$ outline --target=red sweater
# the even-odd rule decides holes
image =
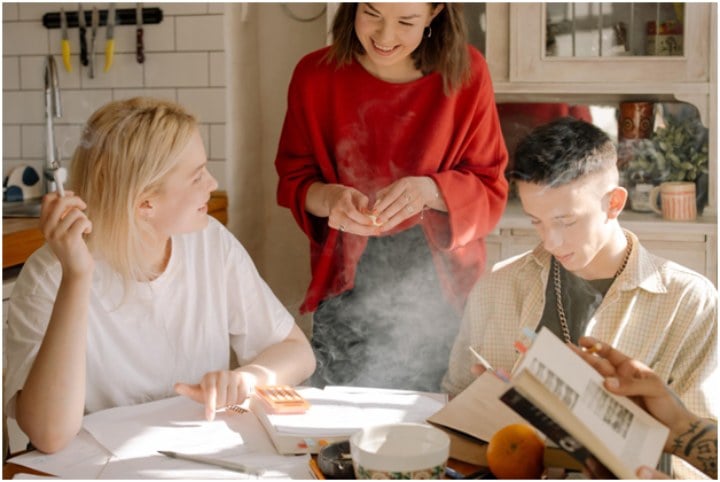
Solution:
[[[397,179],[408,176],[430,176],[436,182],[448,208],[448,213],[426,210],[423,219],[419,214],[397,227],[396,232],[420,223],[429,242],[437,271],[450,301],[461,310],[468,293],[483,271],[485,260],[484,238],[497,224],[506,204],[508,187],[504,177],[507,155],[494,102],[492,84],[485,60],[475,48],[469,47],[472,75],[470,82],[448,96],[444,95],[441,75],[435,72],[410,82],[397,84],[389,83],[372,76],[357,61],[341,67],[325,62],[327,47],[306,55],[296,66],[289,88],[288,105],[275,163],[279,176],[277,198],[280,205],[290,208],[298,224],[310,239],[312,279],[300,312],[314,311],[321,300],[353,288],[356,265],[367,244],[367,238],[328,228],[327,218],[318,218],[304,209],[307,190],[316,181],[352,186],[374,199],[374,193]]]

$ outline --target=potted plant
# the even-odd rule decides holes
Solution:
[[[686,181],[696,183],[697,203],[697,213],[701,214],[707,201],[708,195],[709,165],[708,158],[708,131],[702,124],[697,116],[682,118],[668,114],[664,119],[664,125],[656,129],[650,139],[637,140],[633,145],[635,153],[632,160],[627,164],[625,175],[632,185],[647,183],[656,185],[669,181]]]

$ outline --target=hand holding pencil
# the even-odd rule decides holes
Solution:
[[[45,195],[42,202],[40,221],[40,228],[49,246],[62,265],[63,271],[63,277],[85,277],[94,271],[94,260],[83,237],[83,236],[92,232],[92,223],[83,211],[87,208],[86,203],[72,193],[64,190],[60,168],[55,167],[52,172],[56,187],[56,191]]]

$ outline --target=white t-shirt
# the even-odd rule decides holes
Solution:
[[[285,339],[294,325],[294,320],[259,275],[248,253],[233,235],[220,223],[210,217],[209,225],[202,231],[172,237],[172,253],[165,272],[152,282],[134,283],[131,296],[123,304],[123,283],[105,262],[97,261],[93,279],[88,318],[86,392],[85,412],[89,413],[111,407],[141,403],[174,395],[174,382],[198,383],[208,371],[228,369],[231,346],[241,365],[249,362],[266,348]],[[61,278],[61,265],[46,244],[29,258],[18,278],[9,305],[6,346],[7,364],[5,376],[4,404],[7,415],[14,416],[14,396],[23,387],[46,331]]]

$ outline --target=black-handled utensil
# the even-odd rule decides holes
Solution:
[[[100,21],[99,20],[99,12],[96,7],[93,7],[91,18],[91,30],[90,28],[91,36],[90,42],[89,61],[89,78],[93,79],[95,76],[95,67],[96,63],[95,54],[95,49],[97,33]]]
[[[88,57],[88,53],[86,35],[86,26],[85,15],[82,7],[82,3],[80,3],[78,9],[79,42],[80,46],[80,61],[83,66],[87,66],[89,62]]]
[[[145,60],[144,49],[144,42],[143,35],[144,37],[143,26],[143,12],[142,3],[137,3],[136,10],[136,21],[137,25],[136,36],[136,58],[137,62],[142,64]]]

